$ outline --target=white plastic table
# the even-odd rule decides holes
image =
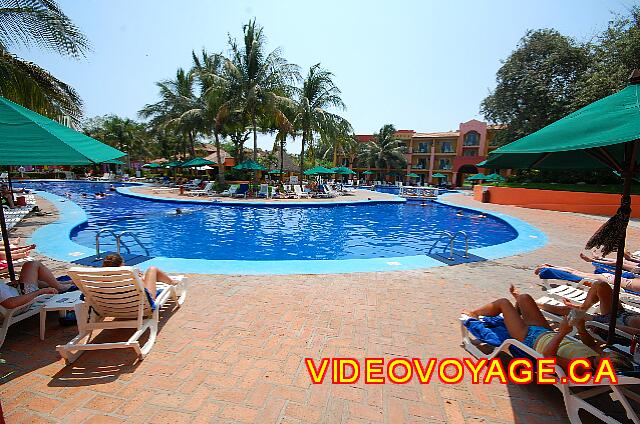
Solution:
[[[57,294],[48,299],[40,310],[40,339],[44,341],[46,322],[46,314],[50,311],[59,311],[61,316],[70,310],[73,310],[75,305],[81,302],[80,297],[82,292],[78,290],[73,292]]]

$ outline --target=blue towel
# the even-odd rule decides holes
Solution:
[[[593,264],[595,268],[595,273],[598,274],[608,273],[609,274],[614,274],[615,272],[615,267],[602,264],[599,264],[594,262]],[[625,278],[632,279],[637,277],[634,273],[627,271],[622,271],[622,277]]]
[[[569,281],[578,282],[583,278],[569,272],[555,269],[551,268],[542,268],[538,275],[542,279],[553,279]]]
[[[468,319],[464,324],[471,334],[472,334],[479,340],[483,342],[496,347],[500,346],[503,342],[511,337],[504,323],[504,319],[501,315],[494,317],[484,317],[480,320],[473,318]],[[515,346],[510,346],[509,350],[512,356],[516,358],[524,358],[533,359],[532,356]]]

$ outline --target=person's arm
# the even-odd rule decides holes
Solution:
[[[0,306],[9,309],[14,309],[24,305],[30,302],[34,299],[40,295],[47,294],[57,294],[57,290],[49,287],[50,288],[44,288],[28,294],[12,297],[0,302]]]
[[[557,352],[561,342],[571,331],[572,327],[569,323],[568,319],[565,315],[559,324],[558,330],[554,336],[551,340],[545,347],[542,353],[543,356],[548,358],[553,357],[557,357]]]
[[[601,347],[599,343],[587,330],[585,325],[585,321],[586,320],[582,319],[577,322],[576,326],[578,330],[578,334],[581,341],[583,343],[598,353],[602,353]]]

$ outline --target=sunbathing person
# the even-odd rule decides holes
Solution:
[[[593,368],[597,368],[599,360],[605,356],[610,358],[615,370],[625,370],[632,367],[631,360],[615,352],[604,353],[594,338],[586,331],[584,319],[579,320],[576,324],[581,341],[564,338],[573,330],[566,317],[561,321],[557,332],[552,329],[533,298],[527,294],[519,294],[512,284],[510,291],[516,302],[515,307],[509,299],[503,298],[497,300],[472,311],[462,312],[475,319],[481,316],[497,316],[502,314],[504,318],[504,323],[510,336],[536,351],[546,358],[556,357],[558,365],[566,370],[571,360],[577,358],[584,358],[589,360]]]
[[[51,271],[38,261],[28,261],[22,267],[17,284],[7,284],[0,282],[0,305],[8,309],[13,309],[19,307],[28,303],[40,295],[47,294],[54,294],[67,291],[73,285],[58,282]]]
[[[160,282],[172,285],[176,284],[167,274],[156,267],[152,266],[147,269],[144,274],[140,273],[144,287],[153,301],[155,300],[157,289],[157,282]],[[125,266],[124,259],[119,254],[113,253],[105,256],[103,263],[103,267],[118,267]]]
[[[30,253],[37,245],[33,244],[26,246],[21,246],[15,245],[10,243],[10,248],[12,259],[16,260],[17,259],[22,259],[28,257]],[[6,261],[7,259],[6,253],[3,244],[0,249],[0,261]]]
[[[597,256],[590,257],[584,254],[585,253],[580,253],[580,258],[587,262],[600,264],[611,267],[616,267],[616,259],[603,257],[595,257]],[[624,259],[623,262],[623,269],[633,273],[640,274],[640,264],[634,260]]]
[[[568,267],[555,266],[548,264],[542,264],[535,269],[534,273],[538,275],[542,269],[547,268],[553,269],[570,273],[587,280],[597,281],[601,281],[612,285],[614,281],[614,271],[603,273],[590,273],[584,272]],[[629,291],[640,292],[640,279],[636,278],[623,278],[621,280],[621,287],[624,289]],[[590,285],[590,281],[584,281],[585,285]]]
[[[591,307],[599,302],[599,314],[591,316],[593,320],[604,324],[608,324],[611,318],[612,300],[612,289],[610,285],[599,281],[592,284],[583,303],[581,304],[574,304],[564,298],[564,305],[537,304],[541,309],[557,315],[566,316],[574,309],[586,314]],[[621,303],[619,303],[616,321],[616,327],[621,330],[629,334],[640,334],[640,315],[629,312],[623,308]]]
[[[16,207],[15,203],[14,202],[13,196],[7,185],[3,184],[1,185],[0,186],[0,197],[8,207],[12,209]]]

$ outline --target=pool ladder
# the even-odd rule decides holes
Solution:
[[[96,260],[102,259],[100,251],[100,239],[101,235],[105,233],[109,234],[113,236],[116,242],[116,251],[119,255],[121,252],[121,246],[125,247],[128,253],[131,253],[129,247],[125,245],[122,241],[123,236],[128,236],[132,238],[136,243],[140,247],[145,251],[146,256],[150,256],[150,253],[148,249],[140,240],[137,236],[129,231],[124,231],[117,235],[113,230],[107,229],[100,229],[96,234]]]
[[[463,235],[465,243],[464,258],[469,258],[468,252],[469,248],[469,239],[468,234],[464,231],[460,230],[454,233],[447,231],[443,231],[438,239],[431,246],[428,252],[428,255],[431,255],[433,250],[437,247],[440,242],[446,237],[448,240],[442,251],[443,257],[447,247],[448,245],[450,251],[449,255],[446,259],[450,261],[455,260],[454,251],[454,242],[458,235]]]

